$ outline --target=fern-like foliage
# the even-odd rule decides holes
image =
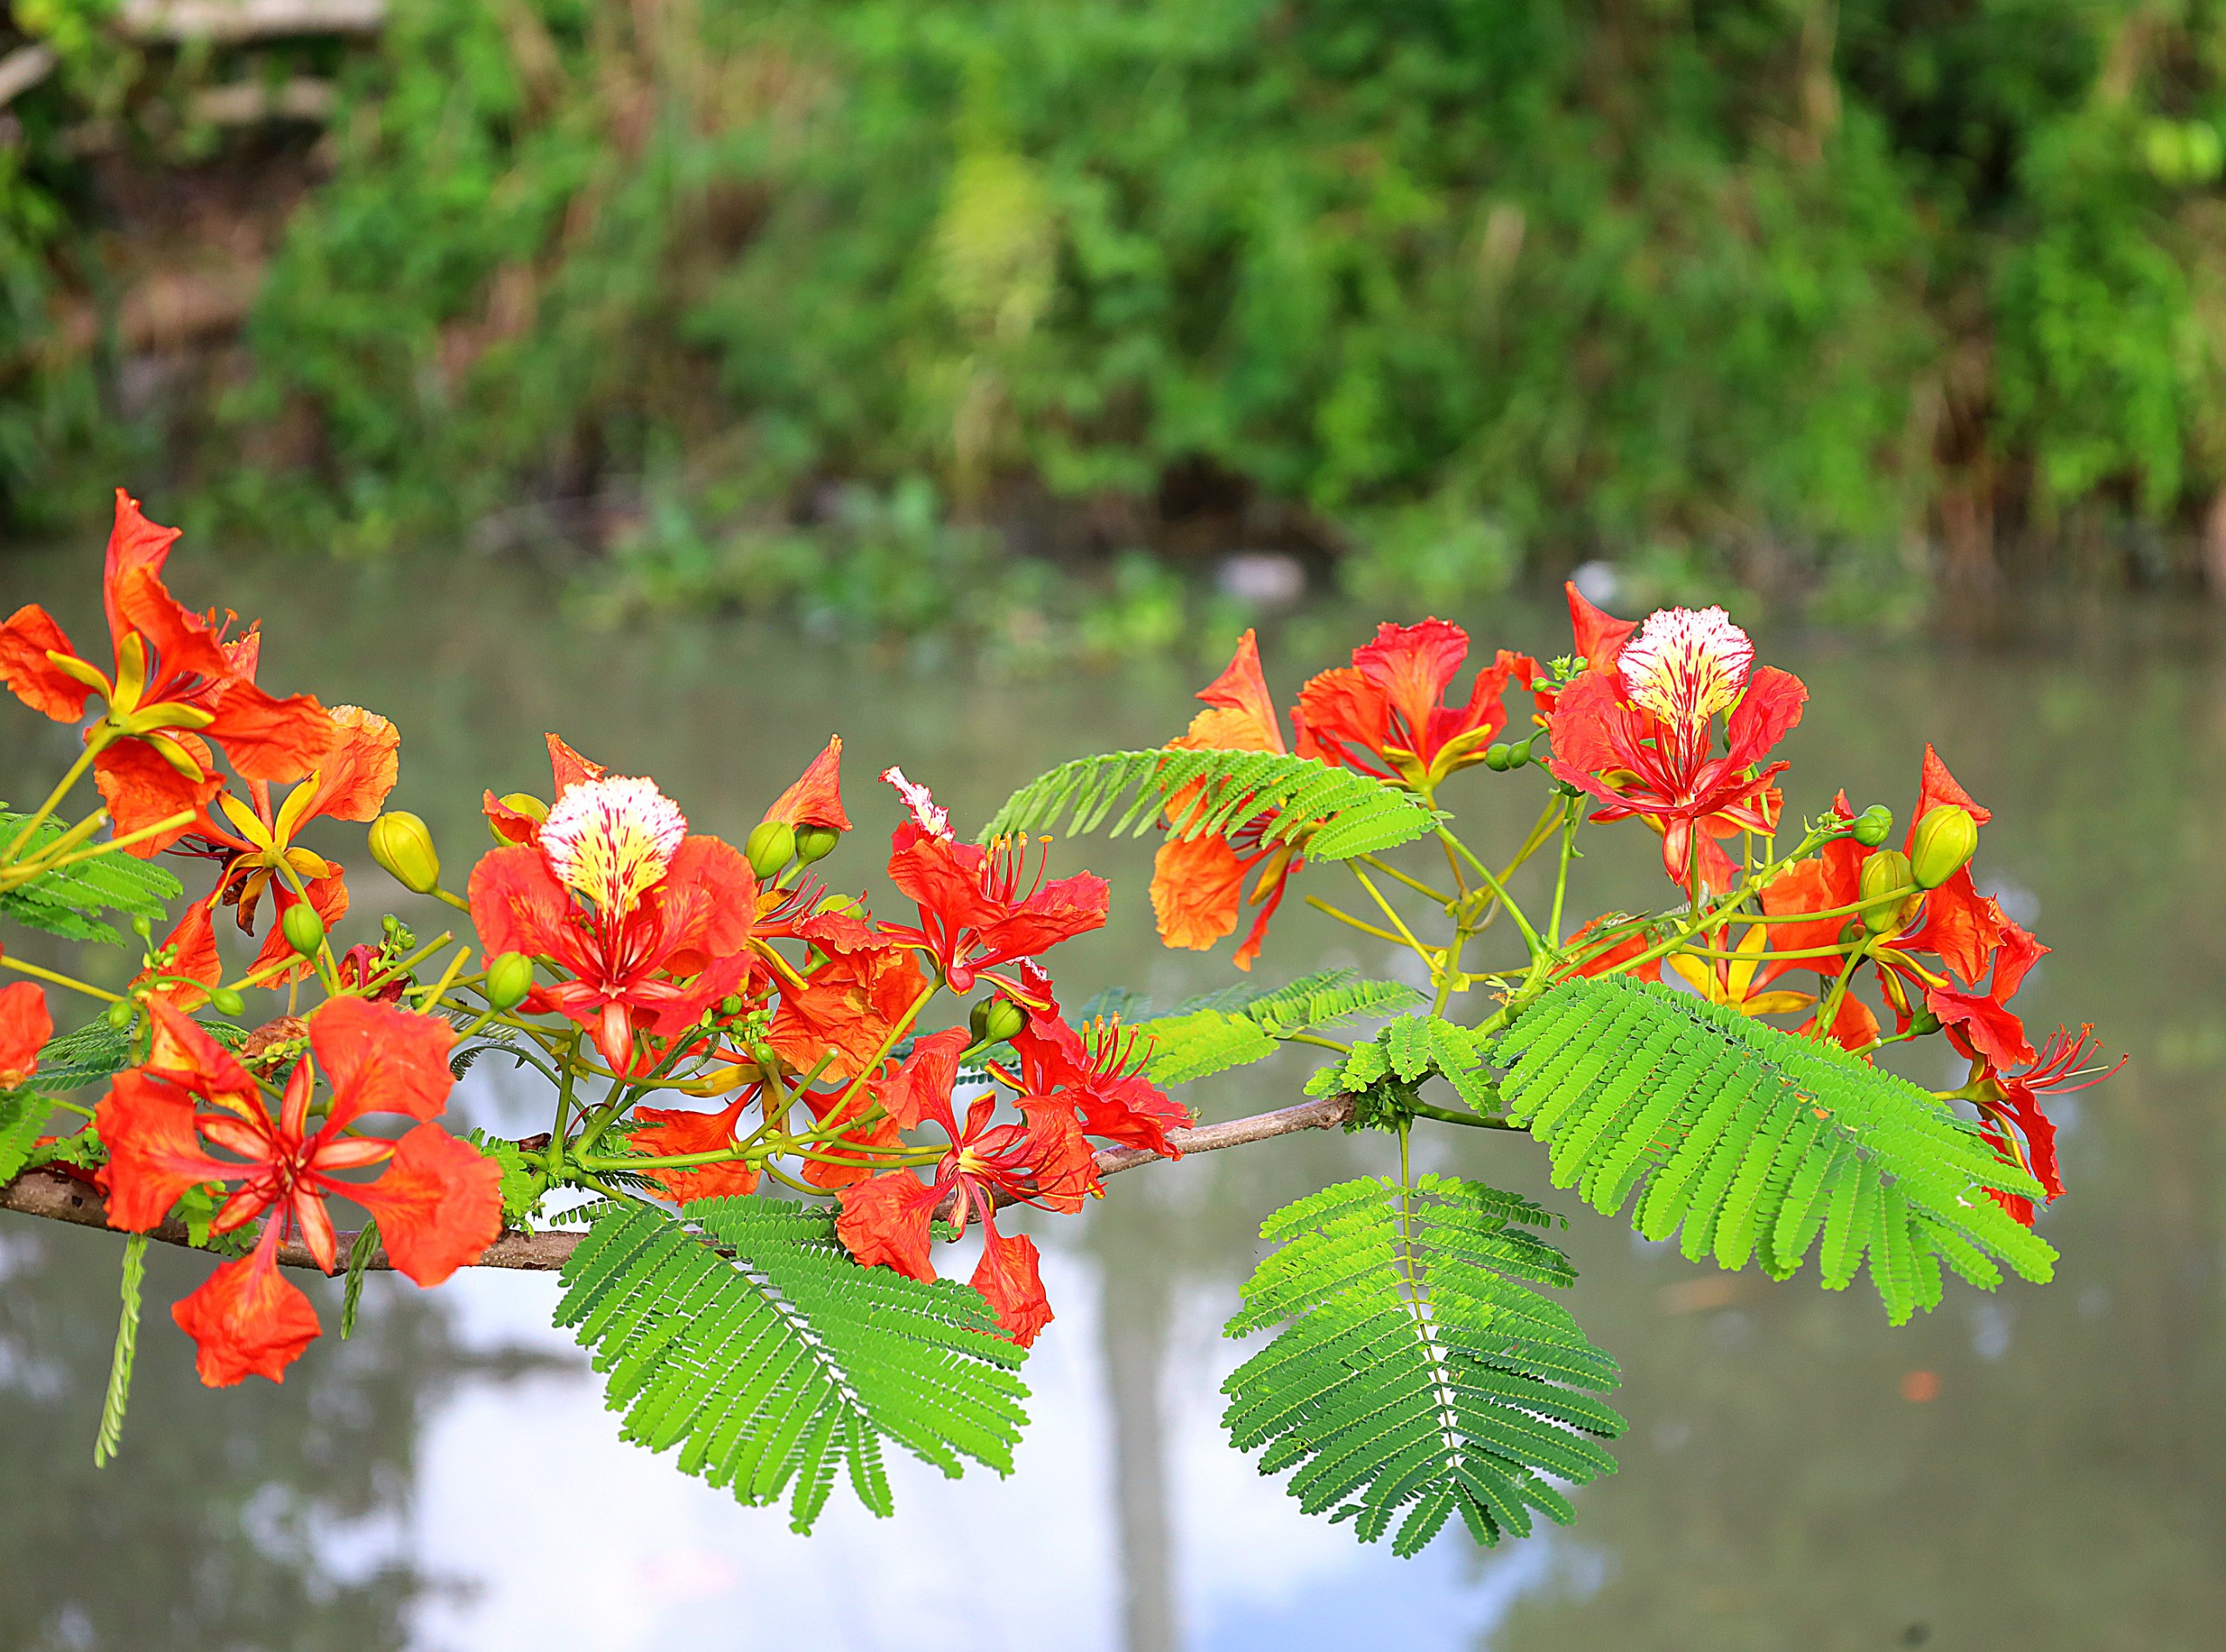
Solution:
[[[967,1456],[1007,1473],[1023,1422],[1022,1352],[996,1334],[994,1315],[978,1294],[953,1282],[919,1282],[888,1269],[860,1268],[836,1241],[831,1209],[770,1199],[726,1198],[690,1203],[678,1220],[647,1204],[613,1202],[590,1212],[590,1230],[564,1267],[556,1324],[573,1328],[605,1378],[610,1407],[625,1411],[624,1436],[657,1452],[678,1447],[678,1466],[756,1506],[789,1496],[792,1528],[808,1531],[843,1472],[866,1507],[884,1516],[892,1511],[883,1443],[891,1440],[956,1477]]]
[[[1304,1088],[1310,1095],[1382,1096],[1389,1104],[1386,1110],[1396,1114],[1400,1097],[1412,1098],[1423,1082],[1433,1075],[1444,1078],[1461,1100],[1480,1115],[1496,1115],[1500,1099],[1483,1061],[1489,1041],[1480,1039],[1475,1032],[1431,1014],[1405,1016],[1390,1023],[1372,1040],[1355,1046],[1346,1056],[1314,1073]]]
[[[0,1186],[14,1179],[28,1164],[37,1139],[52,1109],[45,1097],[26,1088],[0,1093]]]
[[[53,1038],[40,1049],[32,1084],[45,1095],[61,1096],[110,1077],[132,1063],[134,1032],[130,1029],[117,1029],[102,1017]],[[197,1023],[226,1049],[237,1049],[248,1036],[244,1028],[220,1020],[203,1019]]]
[[[183,884],[165,868],[119,853],[106,853],[39,876],[28,883],[0,893],[0,913],[23,924],[68,938],[120,944],[123,936],[100,915],[113,912],[128,918],[144,916],[152,923],[164,917],[167,903],[183,895]],[[49,820],[35,831],[23,853],[29,856],[55,842],[66,830],[63,823]],[[0,810],[0,845],[12,842],[25,816]]]
[[[1161,1085],[1184,1082],[1262,1059],[1292,1036],[1405,1009],[1420,996],[1403,983],[1365,980],[1349,969],[1316,972],[1268,992],[1233,988],[1179,1006],[1170,1015],[1133,1022],[1132,1028],[1148,1041],[1145,1075]]]
[[[1396,846],[1432,832],[1439,816],[1414,795],[1371,777],[1310,759],[1270,753],[1164,749],[1103,755],[1062,764],[1014,793],[984,829],[983,838],[1056,829],[1063,817],[1074,835],[1096,831],[1128,800],[1110,830],[1142,836],[1157,823],[1173,797],[1195,785],[1198,791],[1178,804],[1169,827],[1171,836],[1229,836],[1273,814],[1261,840],[1270,844],[1289,842],[1319,821],[1303,850],[1310,860],[1340,860]]]
[[[1596,1440],[1619,1435],[1623,1420],[1593,1396],[1613,1389],[1620,1374],[1560,1305],[1522,1282],[1567,1287],[1576,1276],[1561,1251],[1525,1229],[1550,1220],[1529,1201],[1472,1182],[1426,1176],[1410,1189],[1393,1179],[1366,1178],[1334,1186],[1286,1207],[1263,1225],[1263,1237],[1281,1242],[1243,1289],[1243,1306],[1225,1329],[1232,1337],[1283,1324],[1276,1338],[1228,1378],[1225,1423],[1240,1450],[1264,1446],[1263,1475],[1296,1468],[1288,1489],[1307,1511],[1355,1520],[1357,1535],[1372,1542],[1398,1522],[1392,1548],[1403,1557],[1421,1550],[1456,1511],[1478,1543],[1532,1530],[1532,1509],[1566,1524],[1573,1511],[1551,1479],[1582,1484],[1615,1468]]]
[[[1634,1227],[1656,1241],[1683,1229],[1683,1254],[1736,1270],[1752,1256],[1775,1278],[1790,1277],[1821,1236],[1820,1268],[1828,1288],[1845,1288],[1869,1256],[1872,1277],[1896,1324],[1942,1299],[1941,1262],[1985,1289],[2001,1282],[1997,1257],[2029,1280],[2048,1279],[2056,1253],[1989,1196],[1989,1189],[2038,1197],[2039,1188],[1929,1092],[1829,1044],[1797,1037],[1697,998],[1617,976],[1567,983],[1540,997],[1493,1046],[1510,1116],[1551,1149],[1552,1177],[1608,1215],[1632,1201]]]

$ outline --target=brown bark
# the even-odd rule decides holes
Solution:
[[[1335,1096],[1219,1124],[1169,1132],[1170,1142],[1187,1155],[1247,1144],[1305,1129],[1334,1128],[1350,1119],[1351,1098]],[[44,1168],[26,1172],[0,1188],[0,1209],[83,1226],[108,1229],[104,1202],[97,1189],[58,1170]],[[539,1271],[560,1269],[583,1236],[576,1232],[522,1233],[505,1230],[471,1266]],[[1108,1148],[1095,1156],[1100,1176],[1110,1176],[1154,1160],[1157,1156],[1139,1149]],[[279,1262],[289,1267],[317,1268],[317,1262],[299,1242],[287,1242],[279,1248]],[[183,1224],[167,1220],[147,1236],[164,1243],[190,1248],[190,1242]],[[359,1235],[350,1232],[337,1236],[337,1264],[344,1269]],[[391,1269],[383,1253],[368,1265],[376,1270]]]

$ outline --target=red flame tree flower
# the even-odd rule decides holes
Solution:
[[[1740,830],[1767,834],[1776,829],[1777,799],[1770,782],[1789,765],[1764,759],[1798,721],[1807,690],[1791,674],[1769,666],[1755,671],[1753,643],[1720,608],[1695,612],[1679,610],[1656,613],[1620,649],[1614,673],[1588,670],[1561,693],[1546,724],[1553,746],[1552,773],[1604,803],[1591,817],[1601,823],[1636,816],[1662,834],[1663,865],[1674,882],[1690,889],[1696,867],[1704,888],[1720,894],[1732,886],[1735,868],[1714,839]],[[1724,718],[1723,752],[1714,749],[1716,719]]]
[[[549,957],[561,977],[553,986],[536,987],[532,1004],[557,1010],[588,1030],[611,1072],[633,1071],[637,1029],[670,1039],[735,987],[749,966],[746,948],[756,912],[756,879],[740,853],[715,836],[690,835],[681,810],[645,778],[587,779],[563,789],[531,846],[497,849],[481,859],[470,881],[473,922],[490,956],[507,954]]]
[[[253,1373],[276,1380],[320,1332],[313,1307],[277,1272],[278,1247],[294,1234],[328,1274],[339,1262],[327,1200],[345,1196],[378,1218],[381,1242],[398,1269],[423,1286],[437,1285],[491,1243],[499,1227],[498,1166],[435,1126],[453,1082],[446,1062],[455,1030],[437,1019],[357,1000],[337,998],[309,1019],[310,1055],[296,1062],[274,1115],[254,1078],[205,1031],[166,1002],[150,1000],[155,1042],[147,1062],[116,1077],[94,1120],[110,1157],[99,1177],[111,1226],[143,1233],[158,1226],[190,1190],[210,1183],[237,1186],[210,1221],[211,1234],[228,1234],[267,1214],[262,1234],[247,1256],[222,1264],[201,1288],[174,1307],[173,1318],[196,1342],[202,1381],[223,1387]],[[372,1115],[395,1115],[417,1122],[397,1141],[357,1132],[355,1126]],[[330,1090],[322,1125],[313,1122],[310,1105],[320,1070]],[[366,1182],[344,1178],[377,1164],[386,1168]]]
[[[210,803],[220,789],[209,746],[219,747],[243,777],[266,783],[297,779],[314,767],[332,739],[330,721],[311,696],[272,697],[254,683],[261,639],[254,628],[232,639],[213,616],[197,617],[172,597],[159,576],[178,531],[147,522],[136,502],[119,489],[103,587],[103,605],[113,645],[113,667],[105,672],[83,656],[43,607],[27,605],[0,625],[0,678],[29,705],[56,721],[77,723],[94,698],[103,702],[105,714],[87,734],[89,758],[119,834],[132,836],[131,853],[150,856],[186,831],[192,813]]]

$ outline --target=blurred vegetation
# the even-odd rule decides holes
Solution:
[[[14,0],[16,32],[51,44],[60,67],[10,105],[0,181],[0,485],[19,521],[77,509],[118,471],[190,491],[201,512],[299,543],[583,542],[610,551],[591,576],[599,606],[702,601],[791,608],[842,627],[1023,626],[1083,575],[1096,647],[1149,647],[1183,605],[1181,569],[1230,550],[1286,552],[1370,603],[1449,605],[1530,572],[1605,556],[1656,595],[1743,587],[1849,616],[1904,613],[1942,582],[1965,591],[2055,570],[2091,578],[2194,581],[2226,467],[2225,7],[2196,0],[796,0],[771,8],[696,0],[394,0],[377,43],[150,43],[102,0]],[[183,259],[241,293],[229,327],[147,296]],[[244,83],[265,88],[263,120],[210,97]]]

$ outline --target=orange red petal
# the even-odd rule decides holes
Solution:
[[[0,989],[0,1092],[18,1087],[33,1074],[41,1049],[52,1036],[53,1025],[42,988],[33,982],[21,982]]]
[[[321,1333],[317,1316],[306,1296],[278,1275],[274,1246],[266,1241],[247,1257],[221,1264],[203,1286],[172,1307],[172,1319],[197,1344],[197,1371],[204,1386],[232,1386],[251,1374],[282,1382],[285,1370]]]
[[[455,1082],[447,1062],[457,1034],[447,1021],[391,1004],[343,996],[330,1000],[309,1018],[311,1051],[332,1092],[329,1128],[337,1131],[365,1113],[381,1112],[427,1121],[441,1114]]]
[[[840,760],[843,744],[840,736],[834,736],[795,782],[778,796],[762,818],[796,826],[814,826],[847,832],[852,829],[840,798]]]
[[[110,743],[95,758],[95,780],[118,836],[137,833],[183,813],[197,816],[223,789],[221,779],[214,771],[214,756],[205,742],[189,733],[171,731],[166,736],[194,760],[202,772],[197,780],[182,772],[147,740],[127,737]],[[130,845],[126,853],[147,860],[176,843],[193,828],[191,818]]]
[[[1054,1318],[1040,1278],[1038,1249],[1026,1236],[1000,1234],[990,1220],[984,1219],[984,1247],[970,1282],[997,1314],[1000,1329],[1009,1339],[1023,1348],[1030,1346],[1043,1328]]]
[[[371,1183],[347,1187],[345,1195],[370,1211],[377,1220],[380,1242],[397,1269],[423,1287],[438,1286],[459,1268],[477,1259],[497,1237],[501,1227],[500,1166],[468,1142],[423,1122],[400,1137],[385,1170]]]
[[[106,1221],[112,1229],[144,1232],[158,1225],[186,1192],[196,1186],[241,1177],[248,1173],[248,1166],[216,1160],[203,1150],[195,1128],[193,1101],[180,1087],[137,1068],[117,1074],[96,1109],[95,1125],[110,1156],[95,1178],[106,1200]]]
[[[316,794],[304,819],[320,816],[367,823],[377,816],[397,780],[399,734],[390,719],[359,707],[342,705],[330,713],[334,732],[331,745],[319,764],[316,777]]]
[[[212,918],[213,901],[197,901],[189,906],[159,946],[172,949],[171,961],[158,973],[170,978],[154,990],[180,1010],[191,1011],[207,1002],[206,989],[221,983],[223,974],[222,960],[217,948]],[[147,983],[157,972],[150,969],[133,978],[134,988]]]
[[[652,1156],[679,1156],[729,1149],[735,1145],[735,1125],[750,1097],[744,1094],[719,1112],[641,1108],[633,1116],[636,1127],[629,1132],[629,1140],[636,1151]],[[756,1192],[760,1173],[742,1161],[691,1168],[645,1169],[641,1173],[659,1184],[676,1202]]]
[[[925,978],[909,949],[894,946],[830,956],[807,979],[803,989],[786,989],[768,1035],[768,1043],[791,1068],[808,1071],[830,1049],[836,1057],[824,1071],[827,1077],[840,1082],[856,1076],[925,989]]]
[[[884,1265],[923,1282],[936,1277],[930,1256],[930,1219],[941,1196],[936,1188],[923,1182],[909,1171],[898,1170],[879,1175],[841,1189],[837,1235],[854,1258],[863,1266]]]
[[[66,635],[43,608],[32,603],[17,610],[0,628],[0,679],[27,705],[56,721],[74,723],[81,717],[92,691],[86,684],[57,667],[49,656],[50,652],[75,657],[77,652]]]
[[[1229,665],[1214,682],[1195,696],[1210,706],[1239,714],[1236,720],[1219,719],[1211,725],[1215,729],[1231,732],[1249,727],[1250,734],[1241,736],[1242,743],[1224,745],[1219,738],[1210,743],[1218,749],[1259,749],[1280,753],[1287,750],[1278,717],[1263,677],[1255,631],[1249,628],[1243,635]],[[1193,723],[1192,734],[1196,736],[1203,716]]]
[[[1236,929],[1246,866],[1223,837],[1210,836],[1188,839],[1170,839],[1162,844],[1155,857],[1150,896],[1160,938],[1165,945],[1196,950],[1207,949]]]

